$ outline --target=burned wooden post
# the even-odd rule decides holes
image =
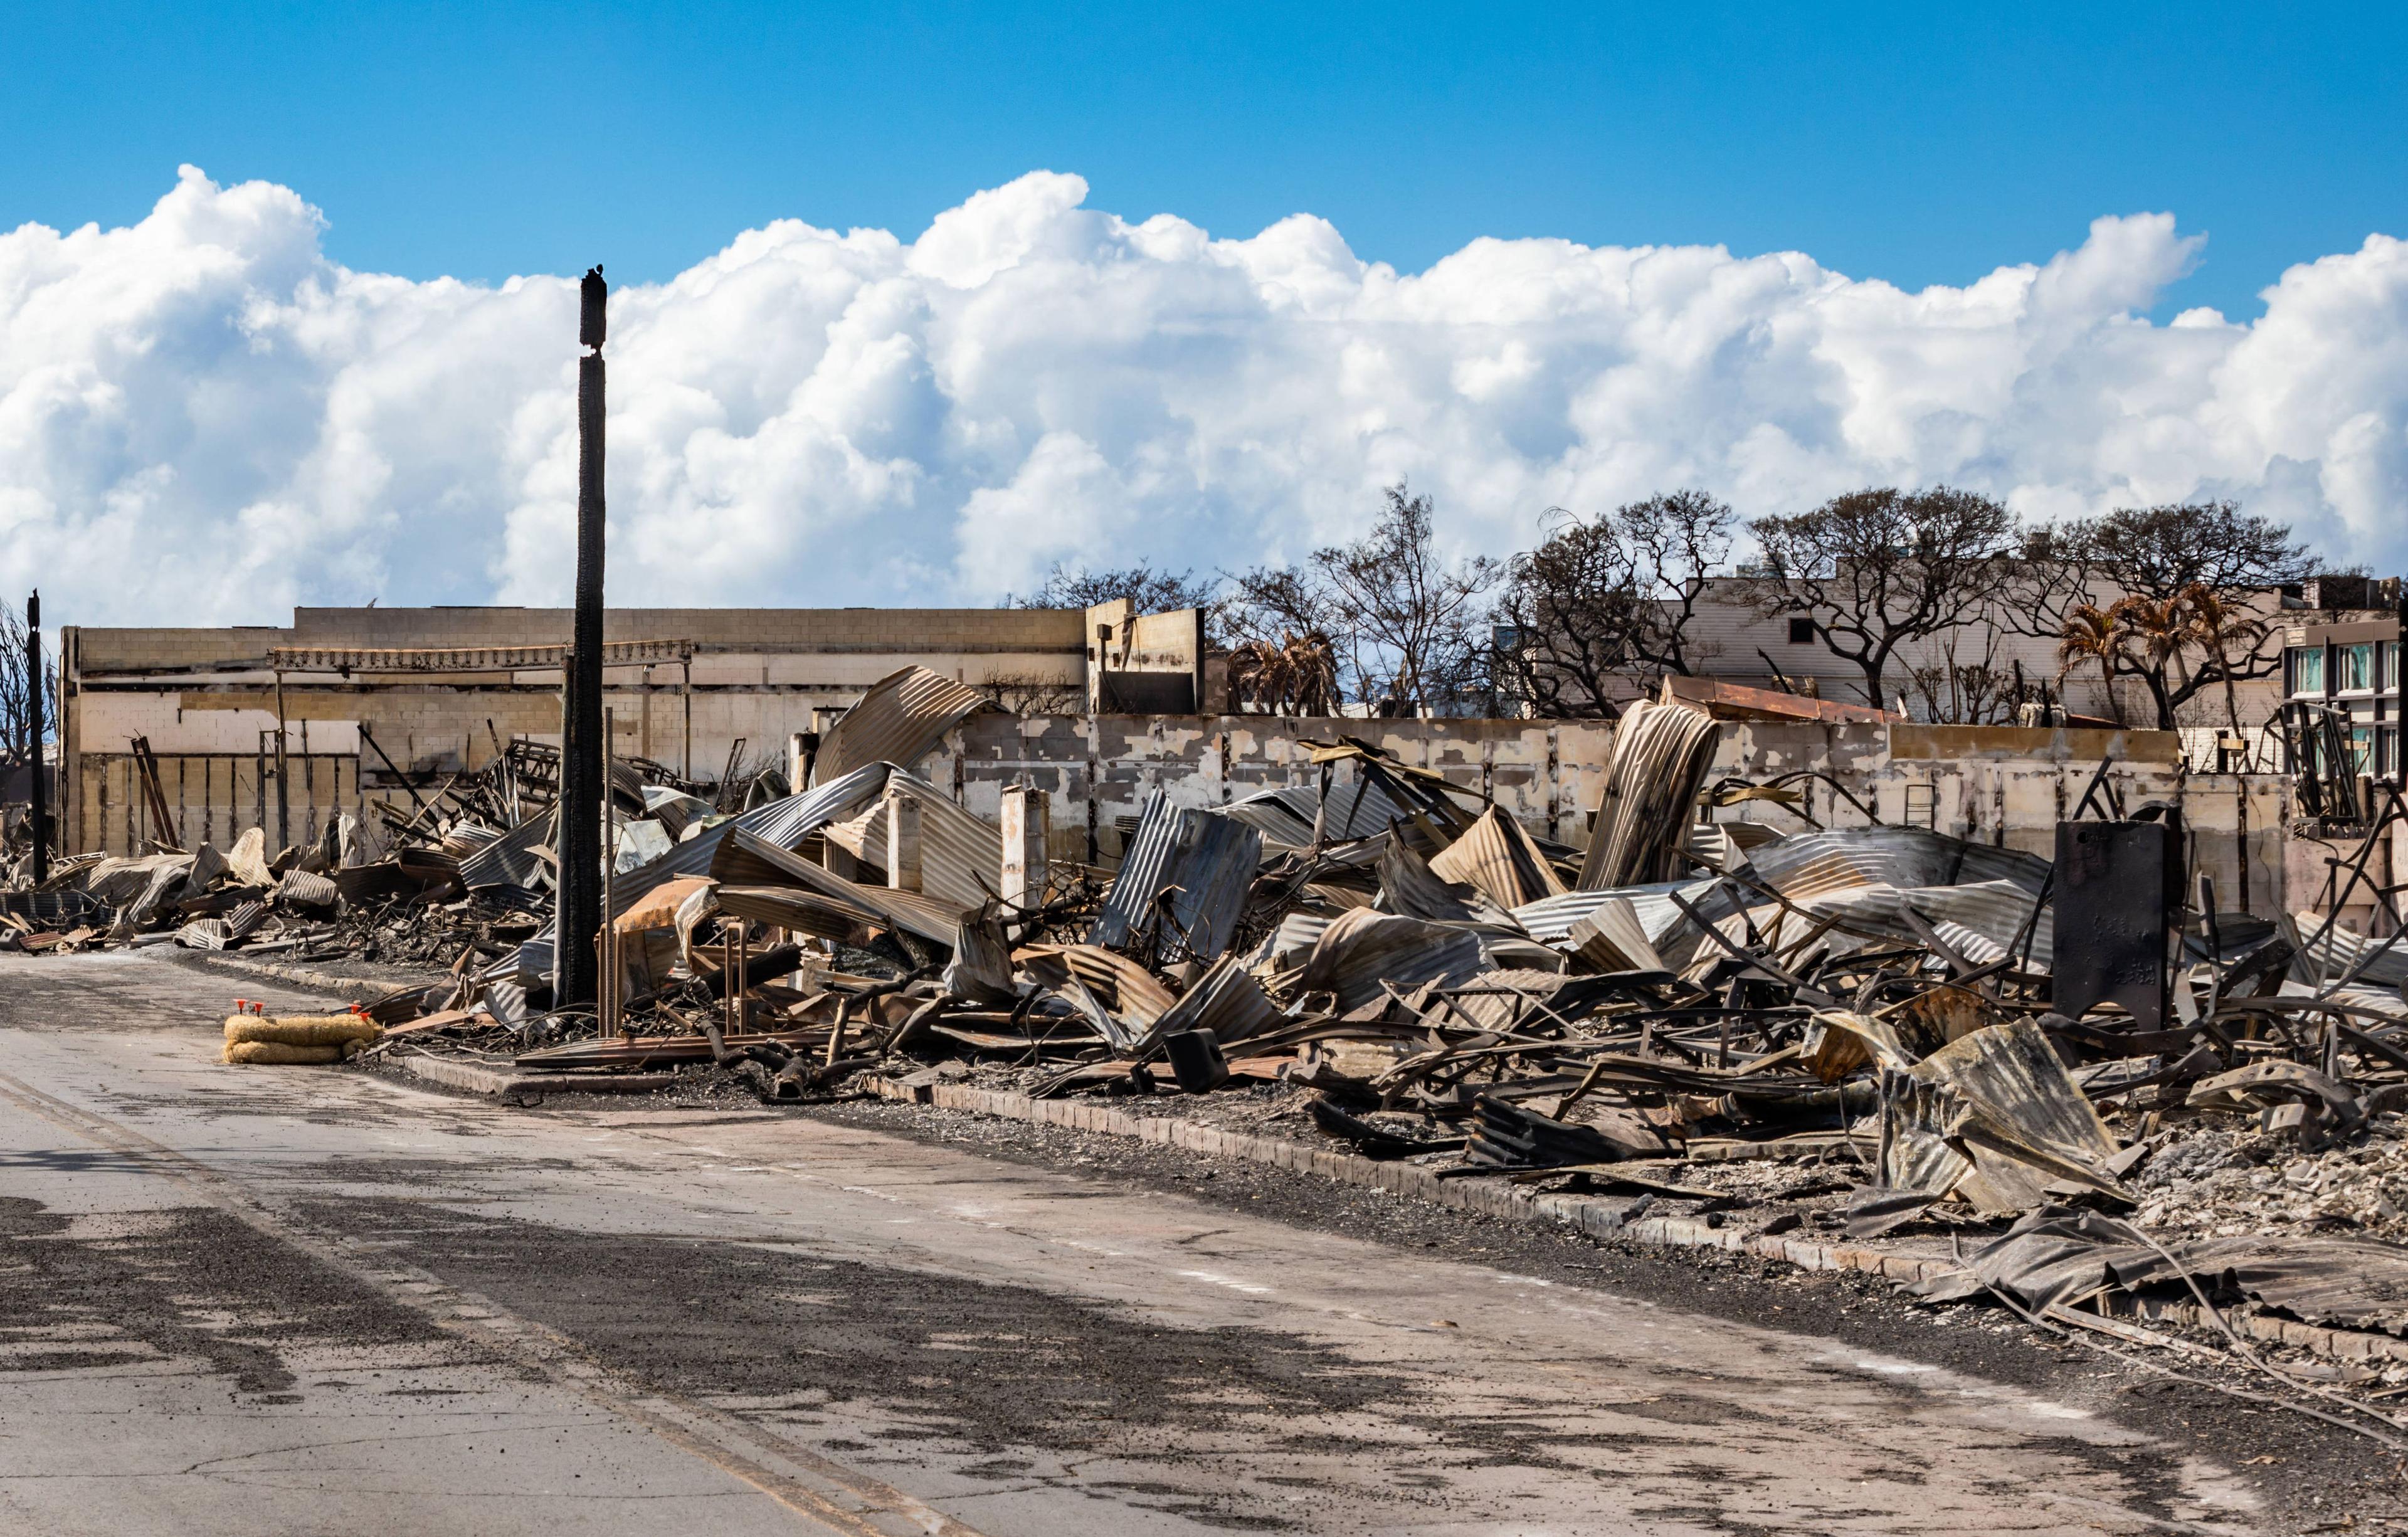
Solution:
[[[32,839],[31,880],[37,886],[48,877],[48,787],[46,783],[44,698],[45,672],[41,640],[38,590],[30,595],[26,610],[27,644],[26,667],[27,706],[27,753],[30,779],[30,827]]]
[[[602,715],[605,524],[605,366],[601,352],[606,337],[607,285],[598,264],[581,281],[578,405],[580,439],[575,616],[567,668],[557,844],[560,887],[555,940],[555,1008],[595,1003],[598,970],[595,946],[601,920]]]

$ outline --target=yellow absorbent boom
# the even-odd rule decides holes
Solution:
[[[238,1014],[226,1017],[224,1027],[225,1043],[222,1060],[229,1063],[288,1065],[333,1063],[355,1055],[381,1035],[380,1026],[355,1013],[325,1015],[275,1016]]]

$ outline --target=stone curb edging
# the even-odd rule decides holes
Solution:
[[[207,951],[186,952],[194,962],[214,970],[250,974],[306,988],[333,993],[352,1002],[370,1002],[411,984],[405,982],[377,982],[297,967],[289,967]]]
[[[639,1073],[588,1077],[571,1075],[507,1071],[481,1064],[423,1055],[388,1057],[390,1064],[403,1071],[446,1086],[481,1095],[497,1096],[507,1093],[579,1094],[627,1094],[651,1092],[673,1086],[677,1080],[673,1073]]]
[[[431,1056],[411,1055],[387,1057],[384,1062],[404,1072],[449,1087],[484,1095],[497,1095],[509,1086],[510,1074],[479,1064]]]
[[[1321,1175],[1341,1185],[1378,1189],[1515,1222],[1569,1227],[1598,1238],[1612,1236],[1670,1248],[1716,1248],[1784,1262],[1810,1271],[1856,1271],[1903,1284],[1957,1271],[1955,1261],[1714,1226],[1698,1217],[1627,1217],[1631,1201],[1530,1191],[1487,1180],[1440,1180],[1431,1169],[1360,1156],[1263,1136],[1228,1131],[1175,1117],[1133,1115],[1098,1103],[1033,1099],[1025,1095],[947,1084],[910,1085],[867,1076],[862,1083],[881,1099],[1113,1135],[1197,1153]],[[2238,1332],[2261,1342],[2289,1345],[2344,1361],[2408,1360],[2408,1340],[2359,1330],[2337,1329],[2254,1314],[2227,1313],[2227,1319]],[[2135,1301],[2122,1315],[2212,1330],[2214,1324],[2195,1303]]]

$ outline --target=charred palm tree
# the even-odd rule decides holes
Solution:
[[[2128,637],[2116,610],[2085,603],[2071,609],[2064,621],[2057,648],[2060,691],[2066,677],[2080,665],[2093,662],[2099,668],[2110,711],[2118,725],[2124,724],[2124,716],[2114,686],[2115,673],[2128,654]]]

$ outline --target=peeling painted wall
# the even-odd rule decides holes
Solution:
[[[2284,831],[2293,814],[2288,779],[2279,775],[2184,774],[2175,733],[1768,723],[1727,723],[1712,775],[1757,782],[1804,772],[1805,811],[1826,827],[1866,826],[1861,805],[1885,823],[1911,823],[1970,840],[2052,856],[2057,822],[2073,815],[2103,755],[2114,760],[2110,781],[2128,812],[2155,800],[2178,807],[2195,841],[2195,863],[2214,880],[2218,906],[2267,913],[2314,901],[2325,880],[2322,852],[2310,862]],[[1159,787],[1177,804],[1211,807],[1274,785],[1317,783],[1309,744],[1352,736],[1496,798],[1535,833],[1579,846],[1603,783],[1613,727],[1592,722],[1284,720],[1260,716],[985,716],[972,718],[947,738],[925,772],[982,816],[996,818],[1003,786],[1025,777],[1051,797],[1054,857],[1112,859],[1119,850],[1118,827]],[[1718,814],[1797,832],[1807,824],[1770,803],[1750,802]],[[1340,764],[1333,783],[1351,783],[1353,768]]]
[[[2270,914],[2319,902],[2330,878],[2327,860],[2352,851],[2286,836],[2293,813],[2288,779],[2279,775],[2184,773],[2174,733],[1728,722],[1711,775],[1757,782],[1798,773],[1807,812],[1824,826],[1865,826],[1864,807],[1883,822],[1916,824],[1973,841],[2052,855],[2055,823],[2073,814],[2103,755],[2127,811],[2158,800],[2179,808],[2221,907]],[[1177,804],[1211,807],[1277,785],[1317,783],[1311,746],[1352,736],[1498,800],[1535,834],[1581,846],[1611,751],[1612,725],[1596,722],[1292,720],[1261,716],[1012,715],[987,712],[956,727],[920,771],[989,823],[998,820],[1002,789],[1024,778],[1048,794],[1055,858],[1111,861],[1149,794],[1160,788]],[[259,715],[246,709],[236,735],[168,768],[167,797],[187,836],[254,825],[274,800],[260,780]],[[763,756],[808,724],[808,705],[752,695],[696,703],[696,765],[715,773],[734,736],[749,737],[748,759]],[[79,847],[127,852],[144,830],[122,754],[85,754],[70,832]],[[348,723],[312,721],[311,749],[326,780],[291,786],[295,835],[336,808],[361,814],[365,799],[404,799],[327,756],[359,750]],[[379,727],[379,737],[422,759],[442,740],[481,738],[494,697],[459,698],[429,691],[425,716]],[[1807,825],[1779,806],[1758,800],[1717,813],[1797,832]],[[621,753],[640,752],[642,699],[616,697]],[[2350,905],[2358,927],[2372,927],[2364,898]],[[2375,864],[2381,883],[2392,882],[2389,850]],[[1353,783],[1353,767],[1337,764],[1332,784]],[[670,727],[660,723],[652,755],[662,756]],[[531,711],[557,711],[550,697],[524,701]]]

